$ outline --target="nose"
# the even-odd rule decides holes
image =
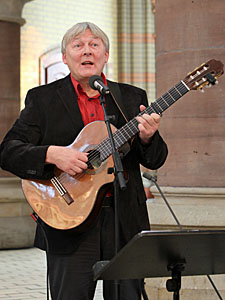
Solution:
[[[89,45],[85,45],[83,53],[83,55],[89,56],[93,54],[92,53],[91,49]]]

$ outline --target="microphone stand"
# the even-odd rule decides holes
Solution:
[[[104,118],[108,133],[112,149],[112,155],[114,164],[114,168],[110,168],[107,172],[111,174],[114,173],[115,178],[113,186],[114,186],[114,203],[115,225],[115,256],[118,252],[119,248],[119,228],[118,209],[119,193],[119,189],[124,190],[126,189],[126,185],[123,173],[123,168],[120,156],[118,152],[116,150],[115,143],[113,137],[112,131],[110,126],[109,117],[107,114],[105,107],[105,93],[103,92],[101,93],[100,94],[100,103],[102,106],[104,114]],[[119,290],[119,280],[115,280],[115,300],[119,300],[120,291]]]
[[[143,173],[143,177],[144,177],[150,181],[154,183],[160,194],[162,198],[166,204],[172,215],[176,222],[178,226],[181,231],[184,230],[184,229],[178,220],[170,205],[167,200],[160,188],[157,182],[157,176],[151,176],[149,173],[145,172]],[[217,295],[220,300],[224,300],[223,299],[220,294],[213,281],[210,276],[211,275],[207,275],[207,277],[211,284]],[[168,290],[171,291],[175,291],[173,290]],[[177,292],[176,290],[175,292]],[[179,287],[180,289],[180,286]]]

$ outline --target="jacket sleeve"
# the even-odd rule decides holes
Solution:
[[[25,107],[16,121],[3,140],[0,146],[0,164],[1,168],[12,173],[21,178],[26,179],[47,179],[51,177],[53,173],[54,166],[45,163],[45,159],[48,145],[41,145],[40,143],[42,134],[40,125],[41,119],[38,106],[31,92],[29,90],[25,102]]]
[[[135,151],[136,155],[138,156],[138,160],[141,165],[152,170],[155,170],[161,167],[164,163],[167,157],[168,153],[167,145],[166,144],[160,135],[158,131],[156,131],[152,138],[150,143],[147,145],[143,145],[140,140],[137,136],[134,141],[132,146],[132,150]]]
[[[147,145],[143,145],[140,140],[139,135],[136,136],[132,144],[131,150],[139,163],[145,167],[154,170],[160,168],[164,163],[167,157],[168,151],[167,146],[160,134],[157,130],[152,137],[150,143]],[[128,108],[132,113],[130,116],[130,118],[137,116],[140,111],[139,108],[141,104],[147,107],[149,106],[146,92],[141,89],[135,89],[136,95],[133,90],[133,97],[129,97],[129,102],[130,104]]]

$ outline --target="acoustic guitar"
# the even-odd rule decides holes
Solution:
[[[55,169],[54,177],[49,180],[22,180],[22,187],[25,195],[30,205],[34,211],[45,223],[54,228],[65,230],[74,228],[81,231],[86,230],[95,220],[101,208],[105,188],[114,180],[114,174],[108,174],[108,169],[113,167],[112,150],[106,127],[104,121],[96,121],[84,127],[72,144],[68,146],[80,151],[88,152],[88,169],[82,173],[72,176],[56,168]],[[214,85],[218,77],[223,74],[223,64],[219,61],[213,59],[200,66],[190,73],[181,81],[164,94],[139,114],[141,115],[145,113],[150,114],[154,112],[161,114],[189,91],[201,89],[208,85]],[[117,129],[112,125],[112,130],[116,148],[118,150],[139,132],[137,119],[133,118],[121,128]]]

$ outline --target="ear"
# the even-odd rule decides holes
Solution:
[[[62,54],[62,59],[65,65],[66,64],[67,64],[66,54],[64,54],[66,53]]]
[[[108,61],[109,57],[109,52],[105,52],[105,65]]]

